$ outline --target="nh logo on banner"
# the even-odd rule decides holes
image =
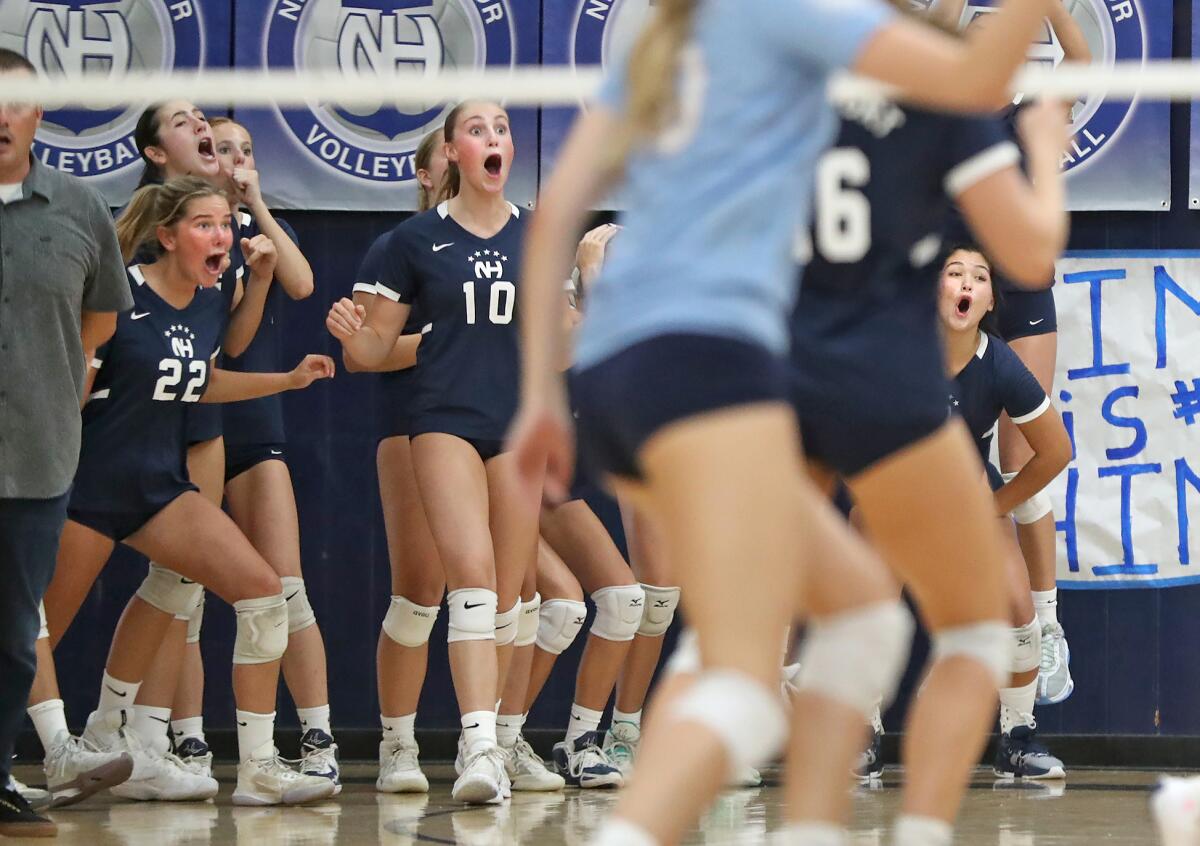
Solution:
[[[409,9],[386,14],[380,10],[348,8],[338,38],[338,63],[343,70],[372,71],[378,73],[389,73],[402,66],[419,66],[428,75],[435,74],[444,64],[444,48],[437,24],[432,14],[434,8],[430,4],[421,14]],[[415,40],[402,37],[402,20],[416,28]]]
[[[34,9],[30,18],[26,38],[27,57],[42,74],[60,74],[73,78],[102,69],[111,75],[129,70],[131,60],[131,42],[129,30],[121,13],[110,0],[104,2],[41,6]],[[100,5],[108,8],[88,9],[88,5]]]

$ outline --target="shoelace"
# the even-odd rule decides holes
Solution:
[[[1056,672],[1059,666],[1059,655],[1056,646],[1057,637],[1052,636],[1057,633],[1052,632],[1051,636],[1047,636],[1044,631],[1041,643],[1041,658],[1039,668],[1040,674],[1047,675]]]
[[[618,766],[622,763],[629,763],[633,761],[634,757],[634,749],[633,745],[626,741],[618,739],[613,739],[607,746],[605,751],[609,760]]]
[[[314,749],[304,755],[300,763],[303,773],[323,775],[337,772],[337,760],[333,748]]]
[[[532,747],[525,738],[519,736],[513,748],[512,753],[514,763],[523,764],[528,768],[539,767],[545,770],[545,761],[534,751]]]
[[[393,764],[398,766],[403,765],[409,768],[415,768],[419,767],[418,748],[414,745],[404,744],[400,744],[392,750],[389,756],[389,764]]]
[[[584,770],[596,766],[601,766],[607,768],[613,767],[604,752],[594,739],[589,739],[585,746],[577,752],[578,767],[572,766],[571,773],[573,777],[579,777]]]

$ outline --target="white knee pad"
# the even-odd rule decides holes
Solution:
[[[600,589],[590,595],[596,607],[596,614],[591,626],[590,633],[609,641],[620,642],[631,641],[636,635],[644,614],[645,592],[639,584],[631,585],[613,586]]]
[[[648,637],[662,636],[669,629],[680,600],[680,587],[661,587],[642,583],[645,599],[643,615],[637,634]]]
[[[675,718],[699,722],[718,737],[724,746],[732,773],[749,766],[760,766],[772,759],[781,749],[787,736],[788,722],[785,706],[777,688],[761,684],[742,673],[730,670],[710,670],[701,673],[693,685],[680,695],[672,710]]]
[[[681,673],[689,674],[698,673],[701,668],[701,660],[698,637],[693,629],[685,628],[680,634],[674,649],[665,666],[665,670],[668,674]]]
[[[537,638],[541,603],[541,595],[535,592],[534,596],[530,601],[522,602],[520,616],[517,628],[517,635],[515,643],[516,647],[526,647],[535,644]]]
[[[513,606],[506,611],[497,613],[495,617],[495,639],[498,646],[505,646],[513,644],[516,640],[518,635],[518,626],[522,608],[522,602],[519,595]]]
[[[586,620],[586,605],[581,601],[565,599],[550,599],[542,602],[540,610],[537,634],[535,640],[538,647],[544,651],[559,656],[572,644]]]
[[[1040,622],[1036,616],[1030,622],[1021,627],[1009,629],[1013,644],[1011,671],[1015,673],[1023,673],[1039,668],[1041,656],[1041,627]]]
[[[1013,509],[1011,515],[1018,524],[1025,525],[1031,524],[1036,522],[1052,512],[1052,502],[1048,490],[1044,489]],[[1005,483],[1011,481],[1018,473],[1003,473],[1002,477]]]
[[[47,619],[43,602],[39,602],[39,629],[37,637],[38,640],[49,638]]]
[[[383,631],[392,641],[402,646],[413,648],[427,644],[441,606],[420,606],[399,595],[391,597],[389,607],[382,624]]]
[[[314,610],[309,603],[303,578],[297,577],[281,577],[281,582],[288,611],[288,626],[289,634],[295,633],[313,625],[317,622]]]
[[[893,697],[908,658],[914,624],[906,607],[900,601],[885,601],[809,622],[801,650],[795,686],[801,691],[822,695],[854,708],[870,719],[880,698],[887,702]]]
[[[203,586],[155,563],[151,562],[148,573],[136,592],[137,596],[151,606],[178,619],[187,619],[194,609],[199,596],[203,594]]]
[[[494,640],[496,636],[497,594],[493,591],[481,588],[463,588],[449,592],[447,597],[449,626],[448,643],[476,640]]]
[[[288,612],[285,596],[281,593],[274,596],[241,600],[234,603],[237,625],[233,656],[233,664],[258,664],[272,662],[282,657],[288,645]]]
[[[976,661],[987,668],[998,688],[1006,683],[1012,664],[1012,636],[1007,625],[998,621],[985,621],[934,632],[931,636],[931,659],[937,661],[955,657],[965,657]]]
[[[187,619],[187,628],[186,643],[198,643],[200,638],[204,614],[205,604],[205,593],[201,590],[196,606]]]

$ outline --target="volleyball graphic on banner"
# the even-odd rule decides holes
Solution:
[[[115,87],[130,72],[201,68],[205,63],[205,23],[202,3],[161,0],[117,0],[93,2],[38,0],[5,0],[0,6],[0,46],[25,55],[42,76],[74,78],[98,74],[107,75]],[[128,179],[114,176],[140,161],[131,135],[144,104],[123,104],[112,107],[68,108],[47,111],[36,139],[35,155],[51,166],[84,177],[100,178],[113,177],[96,183],[114,205],[125,201],[125,193],[117,186]]]

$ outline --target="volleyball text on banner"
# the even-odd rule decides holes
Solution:
[[[235,60],[238,67],[283,70],[347,70],[364,73],[420,69],[432,76],[444,68],[485,68],[498,71],[538,61],[539,0],[236,0]],[[441,125],[453,104],[435,102],[398,109],[394,104],[349,108],[323,101],[296,108],[235,109],[235,117],[249,128],[258,149],[271,151],[257,162],[272,207],[343,210],[411,210],[416,208],[415,152],[424,135]],[[511,112],[511,127],[517,153],[506,192],[511,202],[528,203],[535,198],[537,173],[537,110],[522,109]]]
[[[106,74],[115,92],[120,90],[120,78],[128,71],[192,70],[214,65],[226,66],[231,36],[228,0],[117,0],[82,3],[75,0],[3,0],[0,4],[0,46],[22,54],[32,62],[40,75],[78,78],[85,74]],[[87,179],[112,206],[125,205],[143,169],[132,136],[138,117],[147,104],[112,103],[97,106],[57,109],[46,113],[33,148],[34,155],[52,167]]]
[[[1072,110],[1072,136],[1063,166],[1067,170],[1068,207],[1078,211],[1109,210],[1167,210],[1170,206],[1170,118],[1168,102],[1106,98],[1102,92],[1077,101]],[[1114,61],[1139,62],[1171,58],[1173,11],[1171,0],[1066,0],[1066,4],[1085,36],[1096,65],[1111,66]],[[1030,63],[1057,65],[1063,60],[1063,50],[1049,25],[1030,51]],[[970,0],[964,12],[965,23],[993,11],[999,0]]]
[[[1053,398],[1073,439],[1073,460],[1051,487],[1058,532],[1058,575],[1061,588],[1155,587],[1200,582],[1200,252],[1134,253],[1071,253],[1059,263],[1055,296],[1059,325],[1058,367]]]

